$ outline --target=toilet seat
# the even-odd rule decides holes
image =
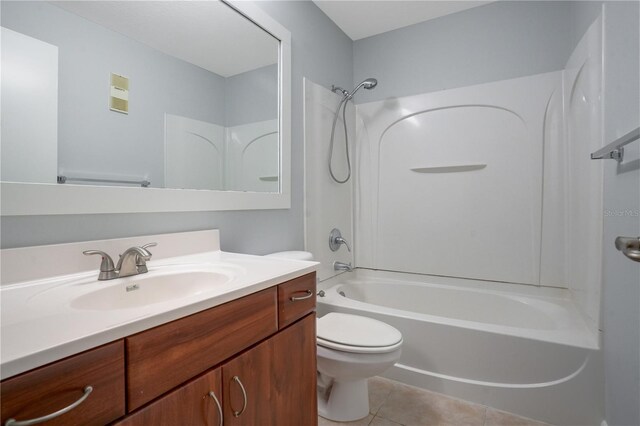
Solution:
[[[402,346],[402,335],[397,329],[383,322],[367,317],[332,312],[322,317],[317,320],[317,345],[343,352],[358,353],[385,353],[394,351]]]

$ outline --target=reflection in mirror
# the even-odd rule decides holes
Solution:
[[[59,183],[268,192],[279,192],[280,163],[278,63],[279,41],[224,3],[213,1],[75,1],[49,2],[1,1],[2,47],[2,149],[1,180],[16,182]]]

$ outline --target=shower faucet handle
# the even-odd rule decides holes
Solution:
[[[349,252],[351,252],[351,249],[347,241],[343,238],[339,229],[335,228],[331,231],[329,238],[329,246],[332,251],[337,251],[340,247],[340,245],[344,244]]]

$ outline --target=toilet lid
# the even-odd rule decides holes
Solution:
[[[318,343],[324,346],[333,347],[337,349],[352,347],[369,348],[385,348],[398,346],[402,341],[402,334],[395,328],[383,322],[370,318],[361,316],[332,312],[322,317],[317,320],[317,331]]]

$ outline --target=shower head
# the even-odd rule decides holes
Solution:
[[[377,85],[378,84],[377,79],[373,78],[368,78],[361,83],[365,89],[369,90],[375,88]]]
[[[374,78],[367,78],[356,86],[353,90],[348,96],[348,99],[351,99],[359,89],[363,87],[368,90],[370,90],[376,87],[377,85],[377,80]]]

